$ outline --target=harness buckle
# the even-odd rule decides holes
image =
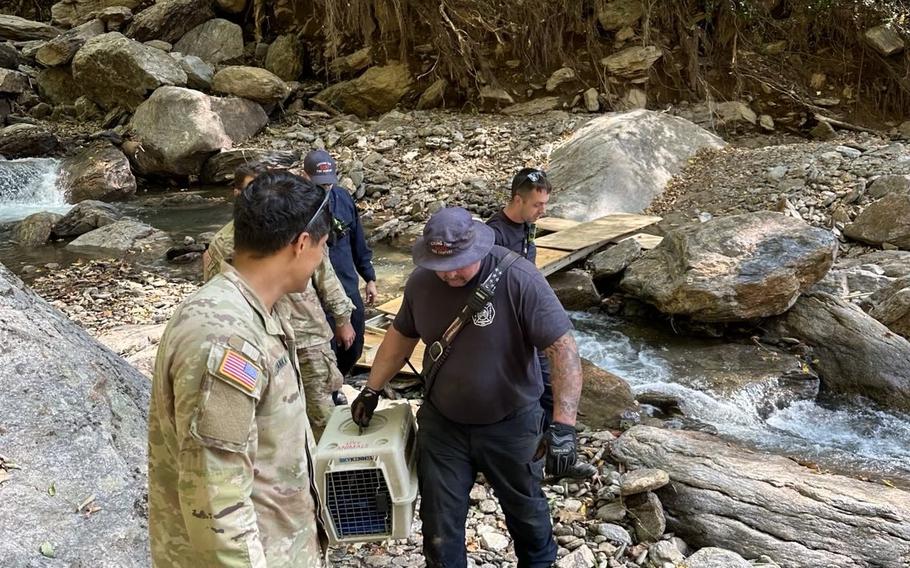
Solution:
[[[443,346],[440,341],[434,341],[429,347],[427,353],[431,361],[436,362],[441,356],[443,352]]]

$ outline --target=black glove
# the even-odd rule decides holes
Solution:
[[[366,385],[361,392],[351,405],[351,412],[352,418],[356,424],[361,427],[368,427],[379,400],[381,392],[374,390]]]
[[[575,427],[557,422],[553,422],[545,434],[545,439],[547,447],[546,458],[546,471],[549,476],[561,477],[568,473],[577,460],[577,444]]]

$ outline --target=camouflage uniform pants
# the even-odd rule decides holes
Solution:
[[[338,369],[335,355],[331,347],[330,341],[323,344],[298,350],[298,355],[301,379],[306,397],[307,413],[317,443],[335,406],[332,396],[333,392],[341,389],[343,382],[343,377]]]

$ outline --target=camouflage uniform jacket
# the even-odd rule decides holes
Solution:
[[[326,321],[322,307],[323,303],[340,326],[349,322],[354,306],[346,294],[327,256],[314,272],[311,285],[305,292],[288,294],[291,324],[295,332],[295,341],[299,350],[329,342],[335,334]],[[204,278],[207,282],[219,272],[220,261],[232,261],[234,250],[234,225],[232,220],[216,234],[209,246],[207,260],[204,266]]]
[[[187,299],[175,312],[161,339],[154,369],[149,416],[149,526],[153,566],[197,568],[213,566],[236,568],[285,567],[320,568],[325,567],[319,505],[312,479],[310,454],[312,438],[298,376],[298,367],[291,329],[277,304],[273,313],[267,312],[254,292],[231,266],[224,265],[223,272]]]

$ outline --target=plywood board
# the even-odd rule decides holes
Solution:
[[[636,240],[643,249],[648,250],[652,249],[659,245],[664,238],[659,236],[641,233],[637,233],[627,238]],[[626,240],[625,238],[620,240]]]
[[[537,247],[536,265],[538,269],[547,274],[546,269],[563,259],[571,253],[566,251],[541,247]]]
[[[590,247],[604,244],[623,235],[639,230],[656,222],[660,221],[660,217],[647,216],[631,214],[612,214],[589,222],[583,223],[571,228],[538,238],[534,241],[537,246],[568,251],[576,251]]]
[[[580,222],[572,220],[555,217],[542,217],[535,222],[538,231],[552,232],[556,232],[568,229],[580,224]]]
[[[399,296],[381,305],[376,308],[380,312],[393,315],[397,314],[401,307],[403,296]]]
[[[384,338],[385,334],[373,329],[367,329],[364,336],[364,347],[362,355],[357,364],[364,367],[372,367],[379,346]],[[419,341],[410,359],[411,363],[419,373],[422,369],[422,363],[424,352],[424,344]],[[399,373],[410,375],[414,374],[413,370],[406,364]]]

